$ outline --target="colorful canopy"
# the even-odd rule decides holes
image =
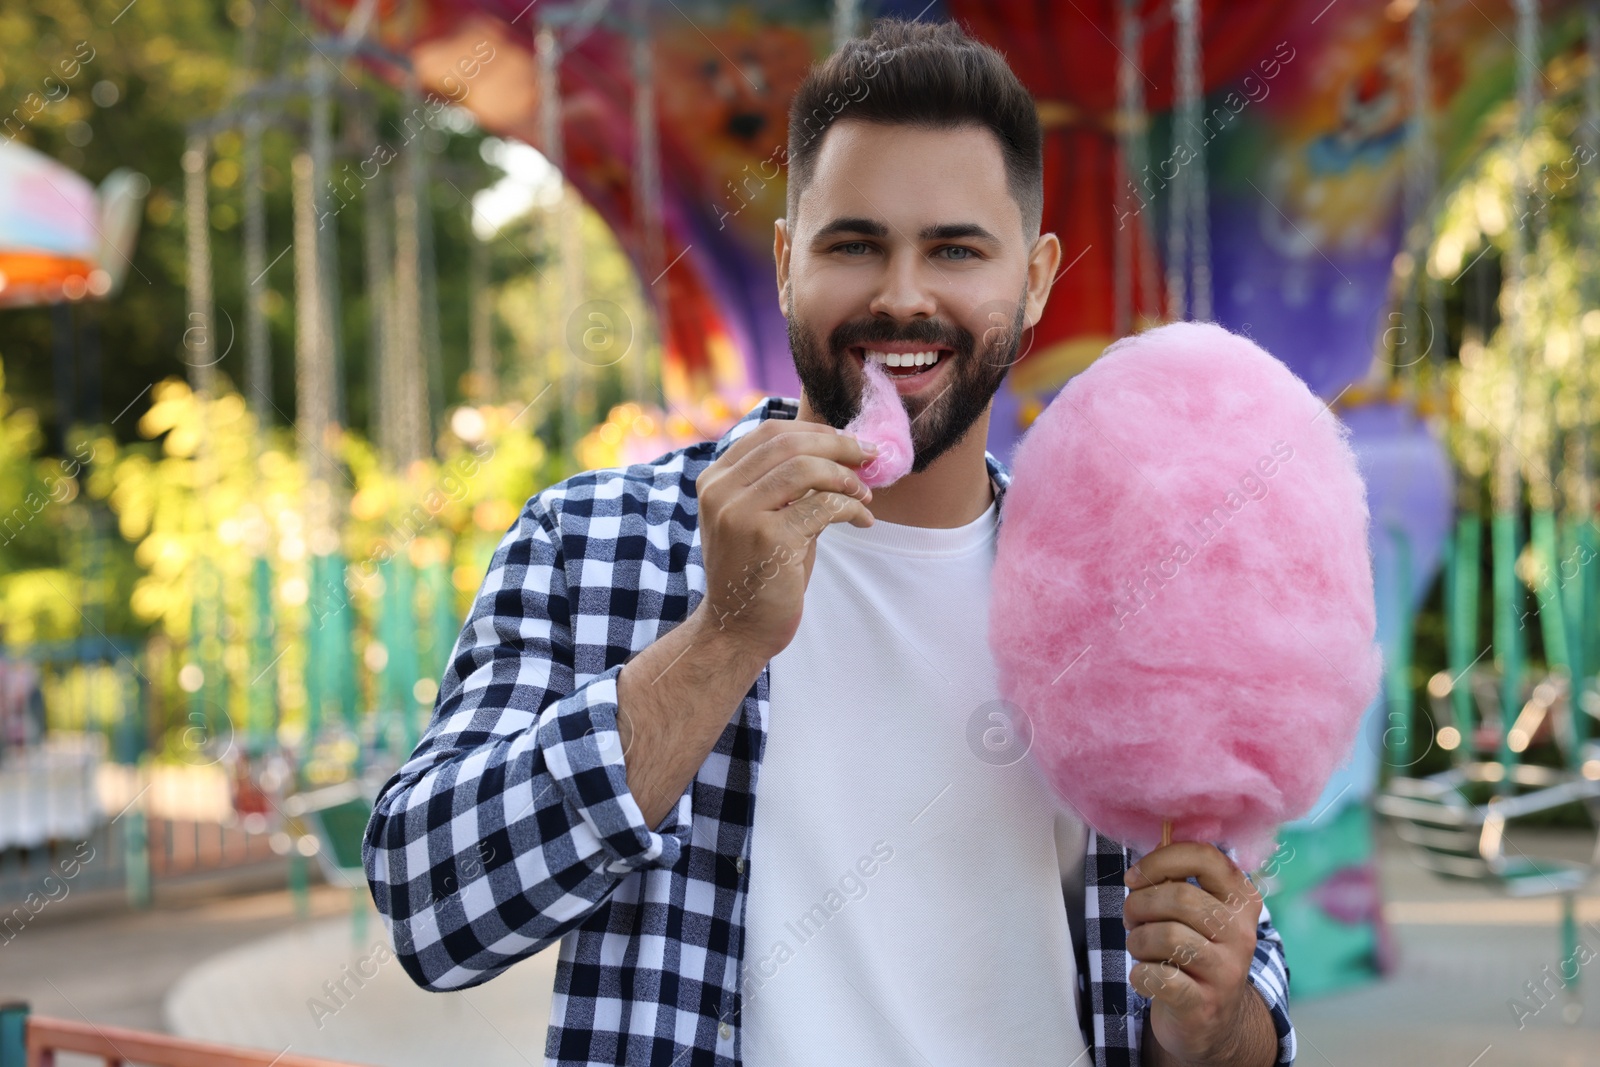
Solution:
[[[143,196],[149,187],[146,178],[122,168],[110,175],[98,190],[81,175],[27,146],[10,139],[0,142],[0,308],[46,304],[105,296],[117,288],[128,269]]]
[[[99,259],[99,239],[95,227],[99,210],[94,187],[77,173],[34,150],[14,141],[0,142],[0,306],[23,306],[80,298],[88,294]],[[103,292],[109,290],[109,276],[96,277],[93,284]]]
[[[830,49],[832,4],[700,2],[692,5],[505,0],[431,0],[395,6],[374,31],[388,49],[411,56],[424,86],[472,111],[487,130],[542,145],[536,29],[557,28],[565,173],[642,265],[646,240],[638,221],[631,30],[637,11],[647,11],[659,124],[666,271],[645,278],[652,299],[666,291],[670,321],[665,383],[667,398],[682,405],[715,392],[798,392],[771,269],[772,220],[783,212],[788,101],[808,65]],[[1241,3],[1202,0],[1200,58],[1214,318],[1268,346],[1325,398],[1364,376],[1387,323],[1393,262],[1399,244],[1410,103],[1403,4]],[[1039,101],[1047,135],[1045,228],[1059,234],[1065,269],[1030,346],[997,398],[990,440],[998,455],[1007,451],[1035,410],[1111,340],[1118,226],[1135,227],[1135,264],[1163,258],[1170,182],[1184,164],[1170,144],[1176,51],[1170,0],[1137,0],[1141,30],[1134,60],[1149,113],[1146,210],[1119,218],[1116,171],[1120,0],[1041,5],[1027,0],[890,0],[873,10],[905,17],[955,18],[1002,51]],[[1437,4],[1433,19],[1433,83],[1439,157],[1447,180],[1479,146],[1486,114],[1508,96],[1513,61],[1511,0],[1480,0],[1472,4]],[[1137,280],[1141,308],[1166,307],[1160,266]],[[354,0],[307,0],[326,24],[342,28]],[[1546,8],[1550,24],[1560,24],[1577,6],[1557,0]]]

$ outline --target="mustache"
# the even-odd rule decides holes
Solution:
[[[830,348],[837,352],[863,344],[901,342],[923,344],[952,349],[963,355],[970,354],[975,340],[971,332],[959,326],[934,320],[915,320],[909,323],[897,323],[883,319],[866,319],[842,323],[830,333]]]

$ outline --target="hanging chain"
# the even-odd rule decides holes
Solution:
[[[1204,103],[1201,11],[1197,0],[1185,0],[1193,7],[1185,42],[1187,82],[1184,88],[1185,118],[1191,148],[1189,194],[1189,209],[1192,301],[1191,318],[1197,321],[1210,321],[1213,317],[1210,254],[1208,178],[1203,118]]]
[[[191,389],[210,400],[215,396],[215,332],[213,328],[212,260],[210,239],[208,174],[210,162],[210,142],[203,134],[191,134],[182,158],[184,172],[187,303],[188,321],[183,335],[184,361],[188,364]]]
[[[1432,0],[1420,0],[1410,16],[1408,43],[1411,118],[1409,133],[1405,196],[1405,248],[1410,258],[1411,273],[1407,281],[1402,304],[1402,348],[1391,354],[1410,395],[1415,395],[1420,363],[1431,353],[1443,320],[1433,318],[1432,295],[1436,293],[1427,270],[1428,253],[1432,243],[1431,206],[1437,187],[1437,168],[1432,126],[1431,28]],[[1433,386],[1440,385],[1436,373]]]
[[[1170,185],[1168,218],[1166,275],[1169,321],[1180,321],[1186,318],[1186,272],[1189,199],[1187,189],[1188,171],[1180,165]],[[1184,98],[1189,82],[1188,74],[1192,56],[1193,0],[1172,0],[1172,11],[1175,27],[1176,69],[1176,99],[1172,114],[1171,135],[1174,157],[1180,147],[1187,147],[1188,135],[1185,119],[1187,110]]]
[[[633,41],[634,115],[636,158],[634,195],[637,212],[636,225],[641,242],[642,273],[646,279],[656,279],[664,266],[664,238],[661,182],[660,178],[658,122],[656,109],[653,47],[649,32],[647,0],[636,0]],[[656,398],[647,374],[645,345],[636,344],[629,356],[629,391],[633,400],[643,405],[653,404]],[[657,305],[658,331],[664,353],[669,333],[668,285],[649,286]]]
[[[1516,512],[1520,496],[1520,472],[1513,438],[1520,422],[1521,382],[1527,358],[1526,321],[1521,309],[1527,244],[1523,229],[1528,196],[1527,147],[1532,135],[1539,96],[1536,82],[1539,47],[1539,15],[1537,0],[1514,0],[1517,22],[1517,134],[1512,156],[1511,215],[1517,222],[1510,229],[1505,279],[1503,316],[1507,332],[1510,369],[1506,409],[1502,414],[1502,445],[1497,458],[1495,495],[1496,511],[1503,514]]]
[[[246,364],[245,380],[248,404],[256,419],[258,444],[264,444],[266,430],[274,423],[274,414],[270,336],[266,310],[267,283],[265,194],[262,179],[262,144],[265,121],[259,105],[251,103],[245,116],[242,154],[243,184],[243,213],[244,329]],[[253,0],[251,18],[244,30],[242,46],[241,80],[259,81],[260,77],[255,68],[262,0]]]
[[[561,193],[556,213],[559,272],[559,310],[552,335],[558,348],[554,356],[558,360],[561,397],[560,410],[560,448],[569,453],[580,435],[578,414],[581,362],[569,352],[561,351],[569,318],[579,302],[582,284],[582,267],[580,237],[577,227],[577,197],[567,177],[562,120],[562,103],[560,81],[561,46],[552,27],[546,23],[537,30],[536,41],[540,73],[541,119],[544,154],[561,181]]]
[[[1595,504],[1591,478],[1590,407],[1591,360],[1584,358],[1579,361],[1577,434],[1574,444],[1576,463],[1572,464],[1577,481],[1572,501],[1573,511],[1586,522],[1593,521]],[[1600,251],[1600,191],[1593,182],[1579,183],[1582,191],[1582,214],[1579,228],[1580,272],[1584,287],[1581,298],[1586,320],[1590,314],[1600,315],[1600,288],[1597,284],[1597,255]],[[1585,12],[1588,65],[1584,82],[1582,142],[1592,160],[1600,155],[1600,4],[1590,1]],[[1587,355],[1594,342],[1586,326],[1580,333],[1580,351]]]
[[[1116,209],[1118,218],[1114,249],[1114,330],[1119,338],[1135,331],[1141,312],[1136,260],[1141,260],[1138,236],[1141,231],[1145,200],[1138,183],[1145,166],[1145,134],[1146,122],[1142,75],[1137,65],[1142,53],[1143,28],[1139,15],[1139,0],[1120,0],[1120,64],[1118,74],[1118,137]]]
[[[1180,146],[1186,150],[1173,183],[1168,232],[1168,259],[1169,317],[1174,320],[1190,319],[1207,322],[1212,316],[1210,252],[1205,150],[1201,129],[1203,106],[1201,31],[1198,0],[1173,0],[1173,15],[1176,31],[1176,77],[1177,95],[1173,125],[1174,151]]]
[[[860,18],[860,0],[833,0],[832,27],[833,45],[835,52],[856,35]]]

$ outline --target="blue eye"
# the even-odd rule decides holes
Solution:
[[[850,249],[859,249],[866,250],[870,247],[865,242],[859,241],[848,242],[835,246],[834,251],[844,251]],[[855,253],[846,253],[850,255]]]
[[[957,261],[965,261],[973,258],[977,258],[977,253],[972,249],[966,246],[946,246],[938,251],[941,252],[958,252],[964,254],[957,257],[952,257]]]

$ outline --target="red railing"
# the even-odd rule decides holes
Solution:
[[[268,835],[249,833],[238,825],[153,818],[148,821],[150,867],[152,876],[158,878],[215,870],[274,859],[276,855],[270,846]]]
[[[116,1027],[29,1015],[26,1022],[26,1067],[54,1067],[56,1052],[68,1052],[101,1057],[108,1067],[125,1067],[129,1064],[140,1064],[152,1067],[356,1067],[348,1063],[290,1054],[251,1050]]]

